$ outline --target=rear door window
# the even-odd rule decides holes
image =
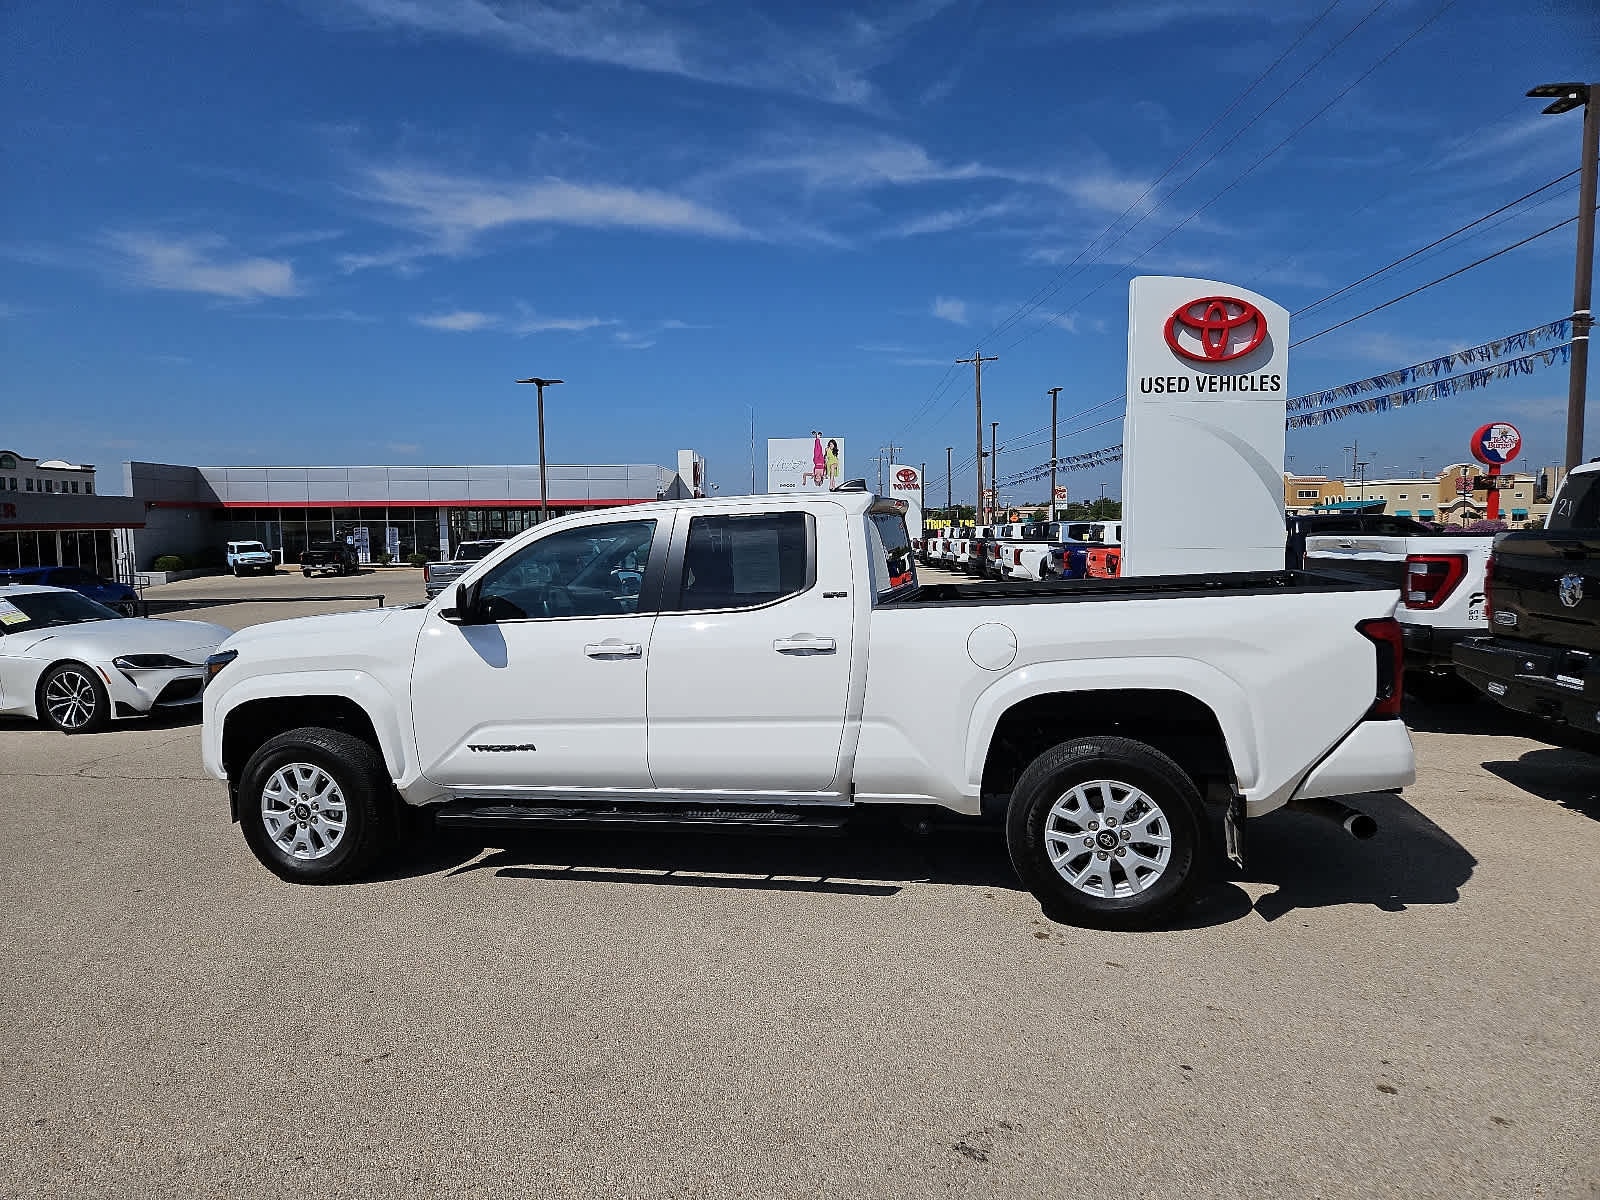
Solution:
[[[1568,476],[1552,509],[1547,528],[1552,531],[1589,530],[1600,529],[1600,474],[1585,474]]]
[[[773,603],[806,591],[815,580],[814,541],[809,514],[797,511],[775,513],[695,517],[690,521],[679,584],[679,609],[685,611],[709,611],[751,608]]]
[[[872,569],[876,595],[881,598],[891,595],[903,589],[916,587],[915,559],[911,551],[909,535],[903,515],[896,512],[875,512],[868,515]]]

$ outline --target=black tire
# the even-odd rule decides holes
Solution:
[[[1203,801],[1193,781],[1172,759],[1150,746],[1125,738],[1095,736],[1066,741],[1041,754],[1024,770],[1012,793],[1006,820],[1007,845],[1015,870],[1048,915],[1076,924],[1122,927],[1156,924],[1192,901],[1210,873]],[[1088,798],[1087,819],[1080,821],[1070,812],[1056,818],[1050,839],[1045,836],[1054,808],[1078,785],[1102,781],[1137,790],[1145,797],[1142,803],[1123,793],[1137,819],[1133,836],[1098,819],[1107,815],[1099,788]],[[1077,887],[1054,866],[1048,845],[1064,848],[1063,868],[1070,872],[1100,870]],[[1162,846],[1140,839],[1139,833],[1170,839],[1169,856],[1160,866],[1131,865],[1138,890],[1130,890],[1129,865],[1159,860]],[[1082,830],[1082,840],[1057,836],[1076,823]],[[1082,843],[1095,840],[1093,850]]]
[[[93,669],[74,660],[53,665],[41,678],[36,693],[36,710],[39,720],[48,727],[69,735],[93,733],[103,730],[110,721],[111,707],[106,689]],[[92,706],[87,713],[82,709],[84,704]],[[50,711],[53,700],[56,705],[56,712]],[[69,694],[77,700],[68,700]]]
[[[284,881],[311,884],[336,884],[362,878],[379,860],[393,841],[395,829],[395,799],[389,777],[378,752],[371,745],[347,734],[322,727],[300,727],[267,740],[250,758],[239,778],[239,816],[247,845],[263,865]],[[298,857],[275,839],[264,814],[263,794],[279,771],[297,764],[315,768],[330,779],[344,799],[345,828],[332,846],[318,857]],[[316,814],[305,824],[290,821],[304,831],[296,840],[313,854],[330,839],[317,830]]]
[[[306,578],[310,578],[312,574],[311,570],[308,568],[302,568],[302,575]]]

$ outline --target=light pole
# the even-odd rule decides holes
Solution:
[[[564,383],[561,379],[532,378],[517,380],[517,384],[532,384],[537,386],[538,444],[541,504],[541,523],[549,521],[543,396],[545,387]]]
[[[1597,161],[1600,157],[1600,114],[1594,101],[1598,84],[1558,83],[1533,87],[1526,95],[1553,100],[1542,110],[1546,114],[1561,114],[1582,106],[1584,112],[1581,155],[1574,292],[1565,457],[1568,470],[1582,463],[1589,341],[1594,316],[1591,309],[1597,178]]]
[[[946,518],[953,521],[951,466],[951,456],[953,447],[947,445],[946,449],[947,461],[947,491]]]
[[[990,516],[990,524],[998,517],[999,501],[997,437],[998,421],[991,421],[990,479],[991,487]]]

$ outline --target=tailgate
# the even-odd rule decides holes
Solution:
[[[1600,533],[1530,531],[1505,535],[1496,543],[1493,581],[1494,631],[1528,642],[1573,648],[1600,654]]]
[[[1407,550],[1406,539],[1389,536],[1364,536],[1357,534],[1323,534],[1306,538],[1306,569],[1328,570],[1374,580],[1400,591],[1405,582]]]

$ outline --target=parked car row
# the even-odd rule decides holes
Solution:
[[[926,565],[935,565],[989,579],[1037,582],[1053,579],[1110,578],[1120,577],[1122,526],[1120,521],[1014,523],[933,530],[916,545],[917,556]]]

